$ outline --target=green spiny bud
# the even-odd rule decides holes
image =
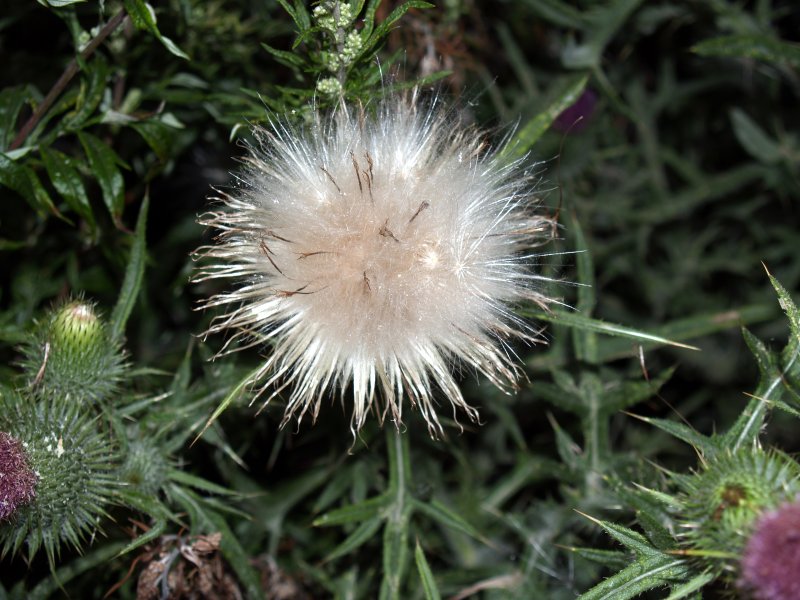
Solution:
[[[17,507],[11,520],[0,525],[0,540],[2,555],[19,552],[24,544],[28,561],[43,547],[52,568],[63,544],[79,549],[89,533],[95,530],[117,485],[116,473],[117,457],[109,434],[100,431],[98,419],[82,415],[75,405],[48,399],[35,402],[30,398],[10,394],[0,398],[0,429],[6,430],[21,444],[30,467],[36,477],[35,495],[27,504]]]
[[[109,399],[115,391],[126,370],[123,353],[118,342],[112,339],[107,326],[97,314],[92,304],[79,300],[72,300],[54,310],[23,348],[24,358],[22,362],[31,386],[37,393],[66,400],[76,400],[99,401]]]
[[[681,489],[679,521],[685,529],[683,537],[689,555],[697,557],[705,569],[709,567],[732,583],[738,571],[739,558],[758,518],[765,512],[795,499],[800,491],[800,465],[790,457],[780,452],[754,448],[720,454],[706,461],[701,470],[690,475],[676,475],[675,479]]]
[[[169,464],[160,447],[156,443],[142,441],[136,438],[129,443],[124,462],[121,469],[121,482],[134,488],[139,492],[151,496],[157,495],[161,489],[165,481]]]

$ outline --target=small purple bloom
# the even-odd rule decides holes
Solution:
[[[31,501],[35,496],[35,489],[37,478],[35,474],[28,464],[27,457],[21,442],[6,432],[0,432],[0,522],[9,518],[18,507]]]
[[[747,543],[741,562],[741,573],[739,586],[750,593],[755,600],[796,600],[800,598],[800,499],[764,514],[757,521],[752,535]]]
[[[565,132],[576,133],[582,131],[587,127],[596,107],[598,97],[596,92],[591,89],[585,89],[577,101],[560,113],[553,123],[553,129],[560,132]]]

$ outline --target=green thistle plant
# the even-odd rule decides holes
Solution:
[[[52,311],[39,327],[31,340],[24,345],[22,363],[29,384],[36,393],[68,401],[81,401],[96,402],[111,400],[127,370],[124,353],[118,341],[112,338],[107,326],[90,303],[78,299],[69,301]]]
[[[2,557],[10,552],[17,554],[24,545],[27,559],[31,560],[40,549],[44,549],[51,567],[55,567],[56,558],[65,544],[79,550],[85,538],[96,529],[100,518],[104,516],[117,484],[116,472],[117,456],[114,443],[108,433],[100,430],[97,418],[81,414],[77,405],[49,399],[34,403],[31,399],[14,393],[1,398],[0,428],[7,431],[22,443],[30,466],[37,478],[35,499],[17,509],[11,521],[0,526],[0,542]]]

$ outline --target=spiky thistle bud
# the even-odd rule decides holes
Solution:
[[[434,408],[434,389],[475,421],[478,412],[466,403],[450,369],[459,362],[479,372],[501,388],[514,387],[519,374],[509,342],[515,337],[534,342],[537,333],[513,312],[513,305],[530,302],[545,306],[549,301],[533,268],[538,259],[534,248],[551,238],[552,218],[538,212],[529,174],[520,162],[508,164],[486,147],[483,135],[447,116],[437,104],[425,106],[414,97],[386,99],[376,107],[338,106],[330,116],[322,116],[302,131],[282,122],[255,132],[261,147],[252,150],[238,191],[218,197],[220,208],[201,217],[201,222],[218,230],[218,244],[201,248],[197,254],[205,260],[195,280],[232,279],[237,287],[206,300],[204,307],[228,306],[231,312],[216,318],[207,333],[234,330],[226,347],[272,344],[271,353],[252,380],[260,391],[291,389],[283,422],[310,411],[315,419],[327,391],[352,389],[352,430],[361,429],[370,408],[400,424],[405,400],[421,411],[433,436],[443,433]],[[377,409],[375,398],[381,393],[384,405]]]
[[[800,596],[800,501],[796,500],[779,507],[775,510],[766,512],[759,517],[746,544],[741,561],[741,572],[738,585],[755,600],[797,600]]]
[[[9,519],[19,507],[31,501],[35,496],[36,476],[31,468],[26,454],[21,442],[13,436],[0,430],[0,522]]]
[[[765,451],[758,448],[751,448],[732,452],[723,452],[705,461],[702,470],[690,475],[678,475],[674,477],[682,490],[679,504],[682,508],[679,517],[682,526],[685,545],[705,569],[710,568],[730,584],[735,581],[739,571],[739,560],[758,519],[766,512],[794,499],[800,492],[800,465],[790,457],[777,451]]]
[[[9,552],[18,553],[24,544],[29,561],[43,547],[52,567],[63,543],[78,548],[88,533],[96,529],[100,518],[105,515],[105,507],[111,500],[116,484],[116,455],[112,441],[107,434],[100,431],[97,419],[84,416],[73,403],[66,403],[51,399],[35,402],[30,398],[8,393],[0,398],[0,428],[5,429],[19,441],[26,454],[29,466],[36,476],[36,494],[27,504],[17,507],[12,519],[0,526],[0,541],[3,556]]]
[[[23,364],[29,383],[35,391],[66,400],[86,400],[94,402],[111,398],[126,370],[124,355],[117,340],[112,340],[107,326],[96,312],[93,305],[82,300],[72,300],[53,310],[36,332],[33,339],[23,346]]]

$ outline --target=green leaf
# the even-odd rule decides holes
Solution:
[[[642,342],[649,342],[661,345],[666,345],[693,350],[700,350],[696,347],[670,340],[663,337],[647,333],[623,326],[614,324],[591,318],[575,313],[558,310],[546,311],[528,308],[519,311],[524,316],[582,330],[598,332],[606,335],[624,337]]]
[[[124,334],[125,326],[138,297],[144,274],[146,259],[146,226],[149,203],[149,192],[146,192],[140,209],[133,243],[131,248],[130,255],[119,297],[110,317],[110,330],[113,338],[119,340]]]
[[[206,422],[202,429],[195,438],[191,444],[197,443],[197,441],[229,406],[237,399],[247,386],[255,382],[261,373],[262,367],[263,366],[259,365],[238,382],[238,383],[223,399]]]
[[[0,91],[0,151],[4,151],[13,140],[17,132],[17,118],[25,103],[31,97],[31,89],[27,86],[16,86],[6,88]]]
[[[366,542],[374,538],[375,534],[383,522],[381,517],[377,516],[363,522],[340,544],[325,557],[325,562],[331,561],[343,556],[350,554]]]
[[[417,539],[415,551],[415,560],[418,572],[423,585],[426,600],[440,600],[441,598],[436,582],[421,546]]]
[[[664,554],[659,554],[641,558],[585,593],[579,596],[577,600],[626,600],[637,596],[649,590],[661,587],[670,582],[684,578],[688,570],[683,561]]]
[[[567,547],[568,550],[588,560],[615,570],[621,570],[630,564],[630,554],[622,551],[608,550],[580,547]]]
[[[413,509],[418,511],[424,514],[440,524],[461,532],[477,540],[488,543],[485,537],[473,526],[462,517],[443,504],[439,501],[435,499],[428,503],[414,499],[412,502]]]
[[[386,495],[382,495],[360,502],[330,511],[324,514],[313,521],[313,526],[328,526],[339,525],[349,523],[358,523],[372,519],[384,514],[391,504],[391,499]]]
[[[634,10],[641,4],[643,0],[611,0],[607,5],[587,11],[584,28],[585,34],[582,44],[568,43],[562,52],[562,63],[566,68],[575,69],[595,68],[600,65],[602,56],[606,46],[617,33]]]
[[[693,593],[699,590],[716,579],[715,575],[711,572],[705,572],[697,575],[687,582],[672,588],[670,595],[664,600],[680,600],[688,597]]]
[[[636,531],[608,521],[602,521],[578,511],[578,512],[601,527],[618,542],[637,555],[649,557],[654,556],[665,556],[662,552],[653,546],[646,538]]]
[[[636,418],[656,427],[678,439],[679,439],[689,444],[704,454],[713,453],[716,447],[709,438],[699,433],[688,425],[673,421],[636,415],[630,415]]]
[[[727,35],[706,40],[692,47],[692,51],[702,56],[750,58],[778,64],[788,64],[794,67],[800,67],[800,47],[764,34],[755,34],[753,35]]]
[[[305,61],[298,53],[285,51],[274,48],[263,42],[261,46],[278,60],[282,64],[289,67],[301,69],[306,65]]]
[[[26,600],[43,600],[52,597],[60,591],[65,591],[63,586],[75,578],[89,571],[102,568],[110,563],[124,545],[122,542],[109,542],[101,545],[84,556],[79,556],[56,570],[50,577],[46,577],[25,595]]]
[[[117,165],[122,161],[112,149],[98,138],[85,132],[79,132],[78,136],[86,154],[91,168],[102,190],[104,202],[113,220],[118,223],[124,208],[124,181],[121,173]]]
[[[791,335],[795,344],[800,344],[800,311],[788,292],[779,281],[768,272],[769,279],[778,295],[778,301],[780,306],[785,313],[789,320]]]
[[[0,154],[0,184],[15,191],[40,215],[53,214],[61,216],[34,170],[29,167],[18,164],[4,154]]]
[[[74,110],[64,115],[62,124],[65,130],[77,130],[90,118],[102,100],[105,93],[109,72],[106,62],[98,57],[91,62],[91,66],[81,83],[80,91],[76,100]]]
[[[85,2],[88,0],[38,0],[40,4],[51,7],[56,8],[63,8],[75,4]]]
[[[191,474],[180,469],[170,469],[168,473],[169,479],[175,482],[204,491],[216,494],[228,496],[237,494],[236,492],[197,476]]]
[[[753,157],[763,163],[773,164],[781,160],[782,154],[779,144],[770,138],[745,112],[738,108],[734,108],[729,112],[735,136],[744,149]]]
[[[93,231],[96,226],[90,203],[80,175],[72,158],[58,150],[42,148],[41,153],[42,159],[51,181],[54,187],[73,211],[86,220]]]
[[[175,141],[176,129],[159,120],[154,119],[150,119],[146,121],[132,123],[131,127],[140,134],[145,141],[151,148],[162,162],[167,161],[171,155],[171,150]]]
[[[389,32],[393,24],[397,21],[409,10],[413,8],[422,9],[435,7],[431,3],[420,0],[410,0],[397,7],[378,25],[365,42],[361,55],[363,55],[378,44]]]
[[[587,20],[586,16],[579,10],[567,3],[556,0],[536,0],[526,3],[526,7],[534,14],[558,26],[580,30],[586,26]]]
[[[520,131],[506,144],[500,152],[500,157],[509,160],[515,160],[524,157],[539,139],[549,128],[559,115],[577,101],[584,89],[588,80],[588,75],[577,75],[570,77],[564,78],[553,92],[542,110],[522,127]]]
[[[162,35],[157,26],[155,12],[150,4],[141,0],[124,0],[124,5],[132,21],[137,28],[149,31],[174,55],[188,60],[189,56],[181,50],[168,38]]]

